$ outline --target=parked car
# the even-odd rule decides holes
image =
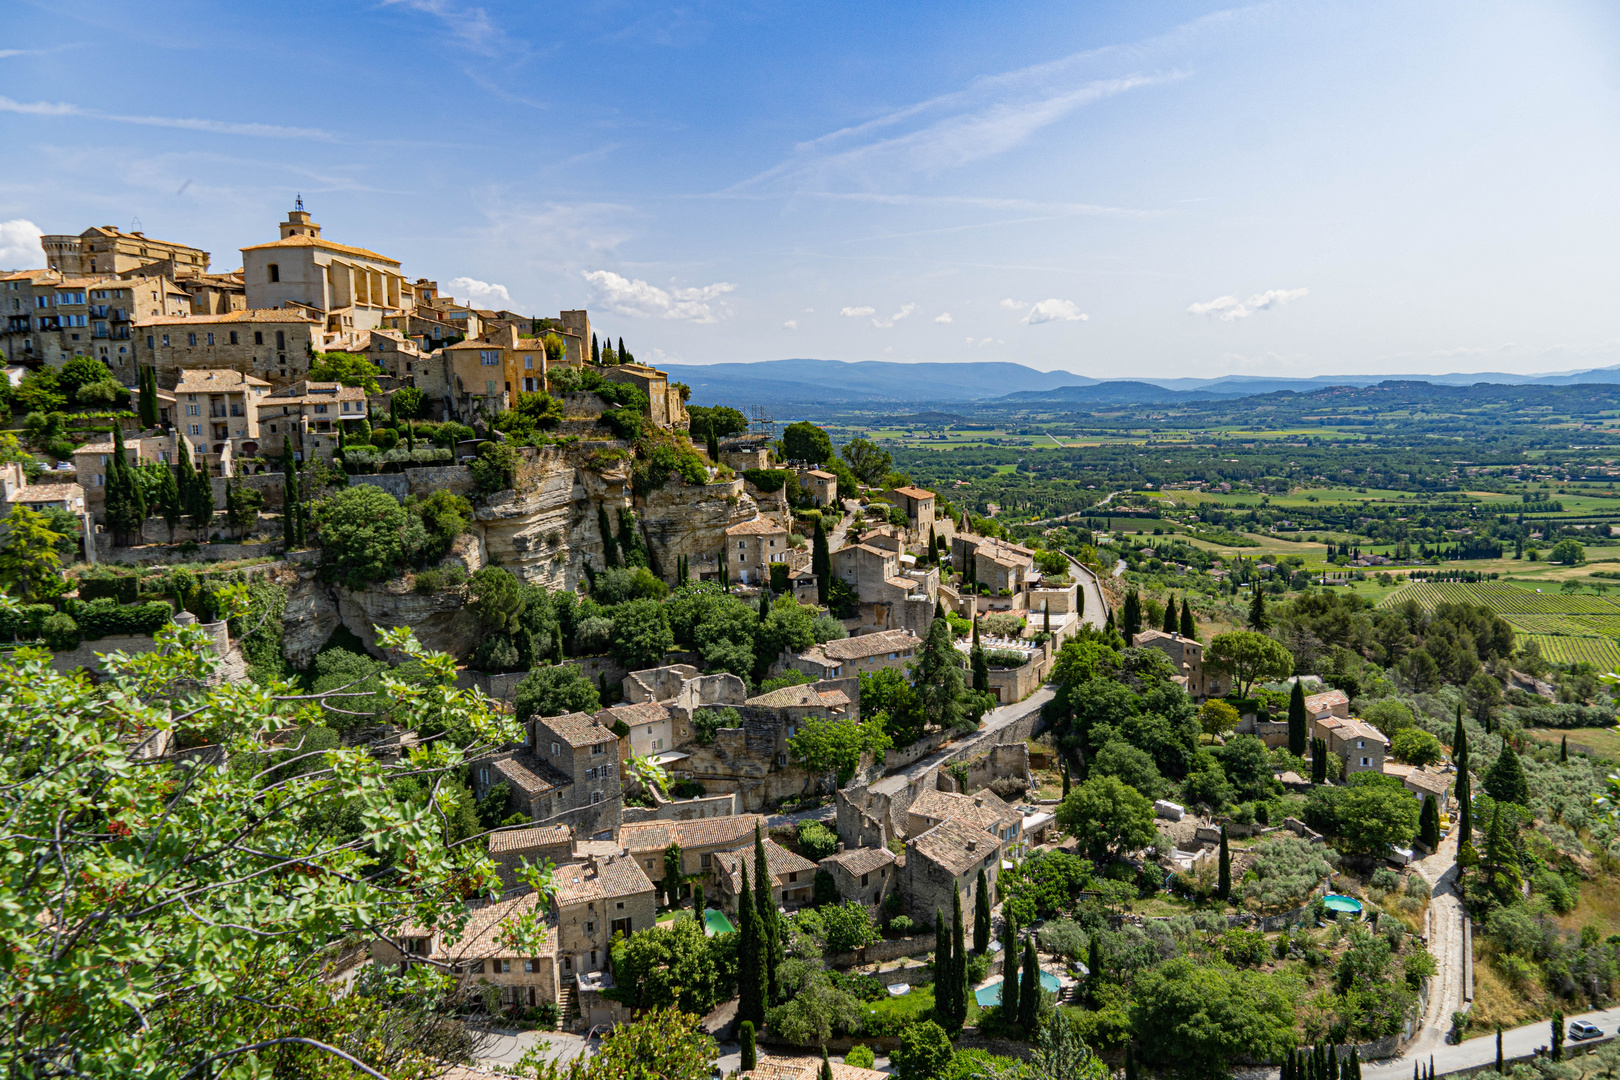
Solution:
[[[1587,1021],[1579,1020],[1571,1023],[1568,1028],[1568,1036],[1571,1040],[1580,1041],[1601,1037],[1604,1033],[1602,1029]]]

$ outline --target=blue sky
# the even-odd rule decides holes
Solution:
[[[1472,2],[1218,5],[1186,3],[534,4],[448,0],[249,4],[11,2],[0,52],[0,268],[40,263],[29,236],[108,223],[207,247],[218,271],[241,265],[236,248],[269,238],[298,191],[330,238],[378,249],[480,301],[544,314],[580,305],[643,360],[691,363],[806,357],[846,360],[1007,360],[1094,376],[1564,370],[1620,363],[1620,208],[1620,15],[1613,4]]]

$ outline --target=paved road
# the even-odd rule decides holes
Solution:
[[[594,1049],[594,1042],[589,1045],[582,1035],[554,1031],[546,1032],[498,1028],[483,1028],[474,1033],[478,1041],[474,1051],[474,1059],[478,1064],[501,1065],[513,1065],[532,1047],[542,1042],[548,1044],[543,1054],[546,1059],[564,1061]]]
[[[1084,598],[1083,610],[1084,614],[1084,621],[1098,631],[1105,628],[1107,616],[1107,602],[1096,574],[1069,556],[1070,562]]]
[[[1495,1032],[1454,1045],[1435,1046],[1432,1051],[1436,1077],[1494,1063],[1496,1053]],[[1550,1021],[1538,1022],[1503,1032],[1503,1054],[1505,1059],[1530,1056],[1536,1049],[1550,1045]],[[1431,1051],[1415,1053],[1409,1050],[1407,1054],[1380,1063],[1363,1063],[1364,1080],[1404,1080],[1412,1074],[1413,1063],[1420,1060],[1426,1067]],[[1578,1019],[1593,1022],[1611,1038],[1620,1024],[1620,1007],[1566,1017],[1566,1025]],[[1565,1042],[1566,1057],[1591,1044]]]
[[[1456,863],[1458,831],[1454,828],[1436,852],[1416,864],[1417,871],[1431,886],[1428,947],[1436,962],[1437,972],[1431,983],[1428,1005],[1420,1029],[1406,1053],[1415,1057],[1423,1057],[1444,1047],[1452,1025],[1452,1015],[1463,1008],[1466,999],[1464,955],[1463,910],[1455,885],[1459,873]]]

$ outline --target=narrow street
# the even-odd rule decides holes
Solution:
[[[1458,873],[1456,861],[1458,831],[1454,828],[1435,853],[1417,863],[1416,870],[1431,885],[1429,947],[1438,969],[1431,983],[1430,995],[1421,1028],[1401,1060],[1423,1057],[1444,1047],[1452,1025],[1452,1015],[1463,1008],[1465,1000],[1464,936],[1462,924],[1463,909],[1455,887]]]

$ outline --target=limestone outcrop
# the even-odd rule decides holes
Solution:
[[[334,589],[338,614],[342,622],[374,655],[383,656],[383,651],[376,646],[377,630],[409,626],[426,649],[463,656],[475,648],[479,640],[479,619],[466,605],[460,590],[423,594],[415,593],[400,579],[365,590],[351,590],[341,586]]]

